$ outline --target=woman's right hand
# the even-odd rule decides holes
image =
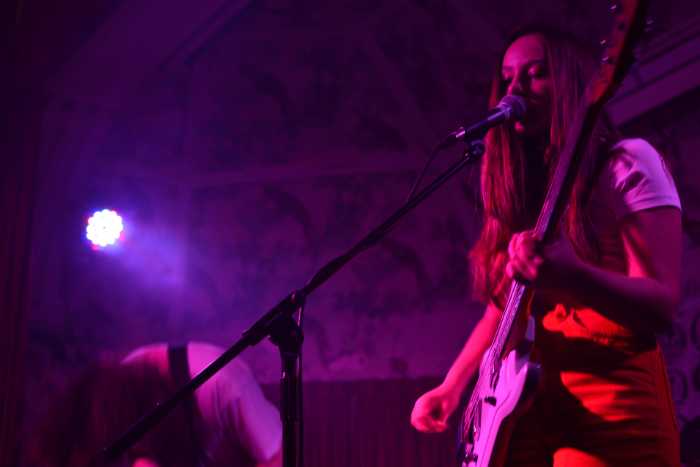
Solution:
[[[439,433],[444,431],[450,427],[447,424],[447,419],[452,412],[457,408],[459,401],[459,395],[456,391],[446,388],[442,385],[426,393],[417,400],[411,414],[411,424],[418,430],[425,433]]]
[[[422,396],[416,401],[411,416],[411,423],[417,430],[427,433],[438,433],[448,430],[447,419],[458,406],[460,397],[470,378],[477,372],[482,356],[493,340],[503,312],[491,303],[482,317],[477,324],[462,350],[448,372],[442,384]]]

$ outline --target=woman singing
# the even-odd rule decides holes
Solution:
[[[441,384],[418,399],[411,415],[412,425],[426,433],[441,432],[496,333],[512,278],[537,290],[530,309],[537,323],[532,358],[543,367],[543,378],[532,406],[516,424],[505,459],[506,466],[680,466],[678,429],[664,359],[653,333],[666,331],[673,322],[678,304],[681,257],[681,207],[675,186],[661,155],[644,140],[622,140],[605,110],[597,122],[567,210],[553,245],[540,246],[532,231],[540,211],[548,185],[583,94],[596,69],[579,40],[563,31],[532,24],[508,36],[492,86],[491,103],[494,107],[506,93],[525,99],[527,112],[519,122],[494,128],[487,135],[487,151],[482,164],[482,192],[486,218],[481,236],[470,255],[475,294],[487,305],[484,314]]]

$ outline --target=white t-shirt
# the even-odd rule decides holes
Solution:
[[[591,216],[596,227],[601,253],[599,268],[623,274],[627,273],[623,242],[616,222],[624,216],[637,211],[659,207],[673,207],[681,209],[680,200],[672,177],[659,153],[644,139],[625,139],[613,146],[613,153],[602,170],[591,199]]]
[[[196,390],[194,394],[202,420],[196,420],[195,426],[203,447],[210,460],[210,467],[241,464],[241,448],[257,462],[262,463],[269,461],[281,447],[282,429],[279,412],[276,407],[265,398],[249,367],[240,358],[236,358]],[[152,364],[167,372],[168,366],[167,343],[158,343],[136,349],[123,360],[122,364]],[[191,342],[187,348],[190,377],[195,376],[223,353],[224,349],[210,344]]]

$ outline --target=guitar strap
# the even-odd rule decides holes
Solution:
[[[192,449],[196,467],[207,467],[208,460],[200,439],[195,429],[194,420],[194,416],[197,410],[197,406],[194,394],[190,394],[180,403],[183,410],[189,427]],[[179,389],[190,380],[190,374],[187,355],[187,345],[176,347],[168,345],[168,357],[173,385],[175,389]]]

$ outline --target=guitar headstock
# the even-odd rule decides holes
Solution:
[[[611,98],[620,86],[629,69],[633,62],[633,49],[646,28],[646,16],[649,5],[649,0],[620,0],[613,10],[616,14],[615,25],[609,38],[605,41],[606,46],[601,65],[595,78],[589,87],[590,104],[603,104]]]

